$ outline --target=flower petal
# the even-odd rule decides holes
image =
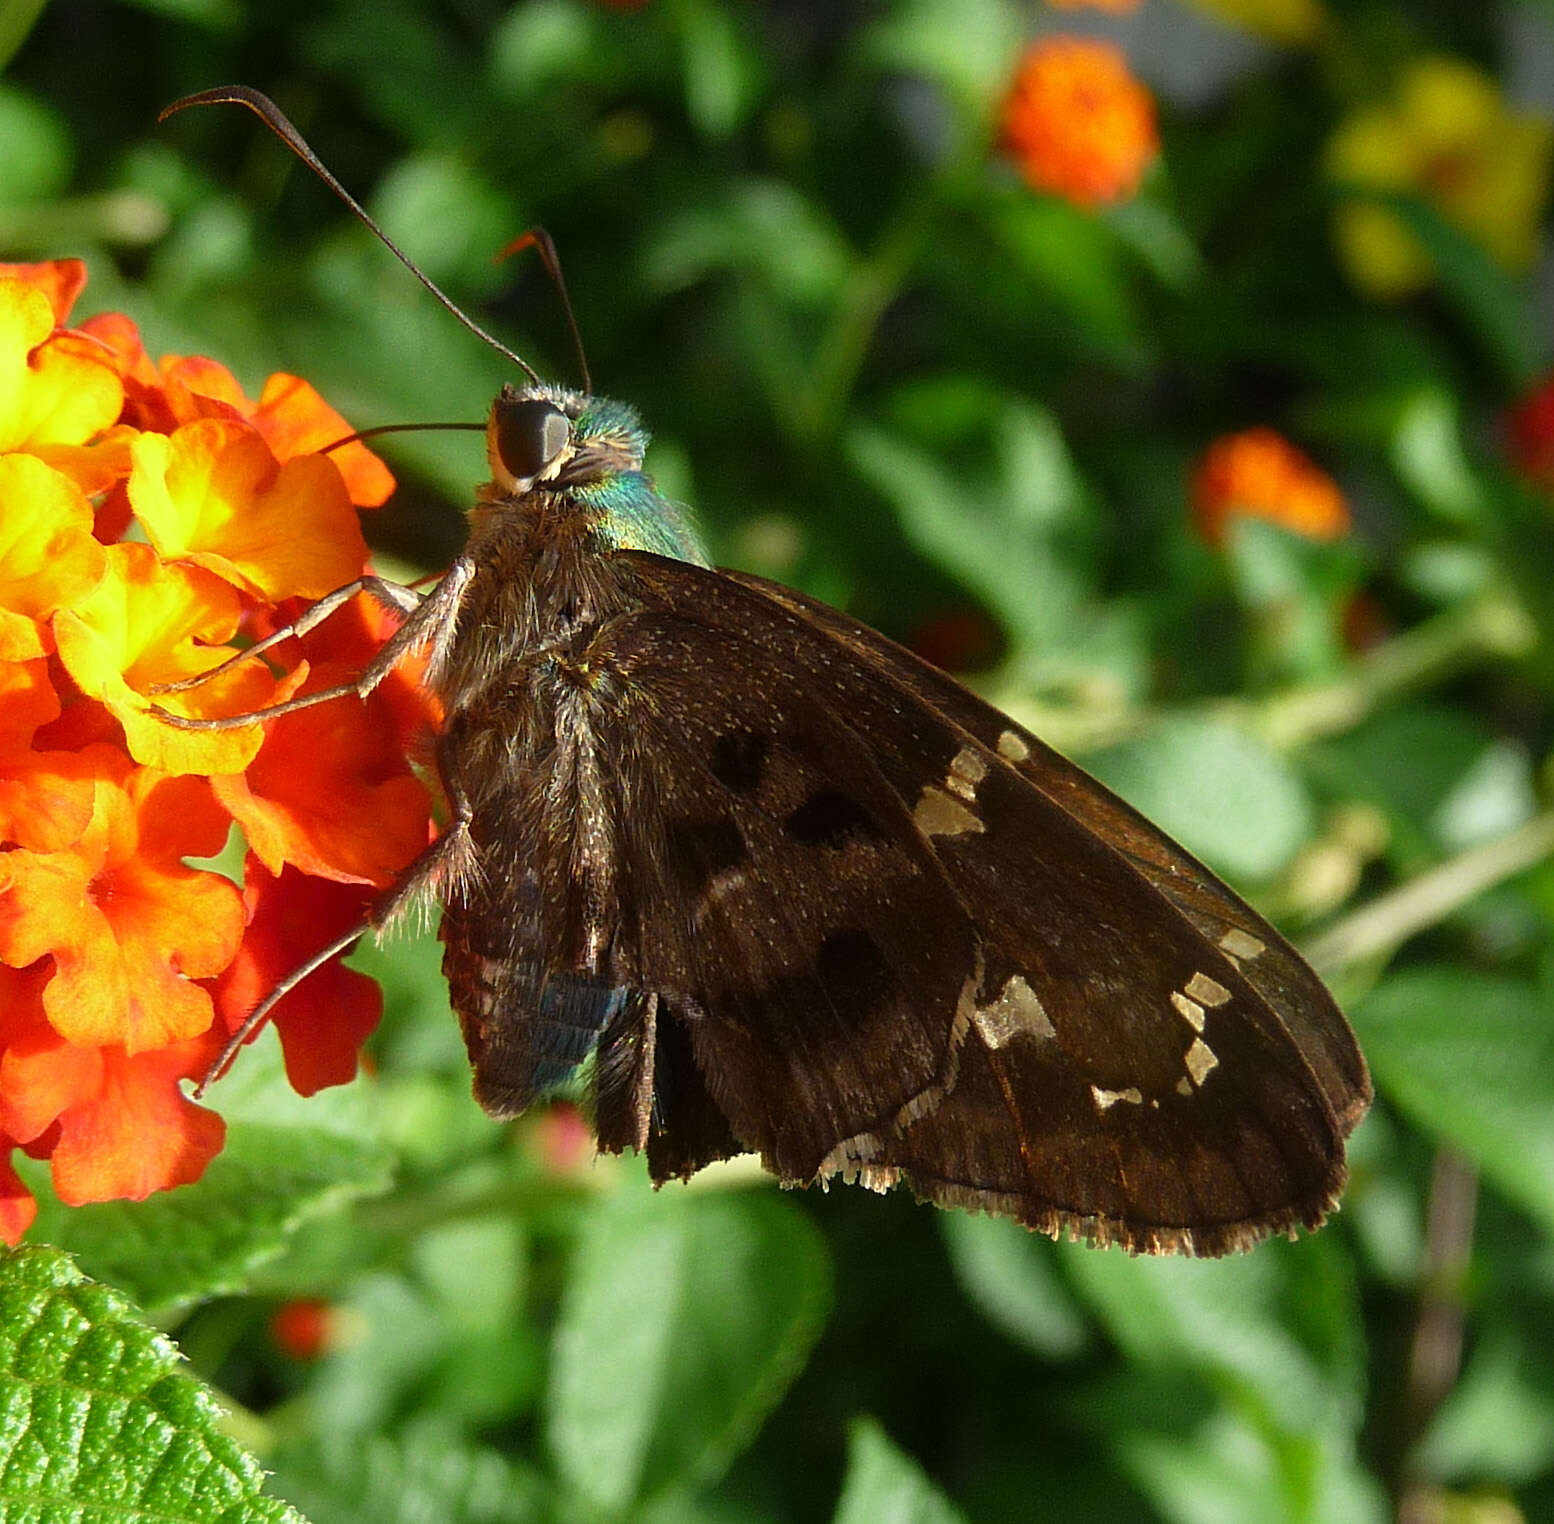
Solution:
[[[0,452],[54,444],[83,444],[116,422],[123,404],[123,388],[110,357],[90,338],[56,327],[48,295],[15,279],[0,279]]]
[[[14,263],[0,262],[0,279],[12,279],[44,295],[50,303],[55,326],[64,326],[75,301],[87,282],[87,266],[78,257],[32,263]]]
[[[273,874],[289,863],[309,875],[349,883],[388,885],[428,842],[429,802],[425,788],[413,775],[395,738],[395,726],[376,693],[363,704],[349,697],[306,709],[271,722],[263,747],[244,773],[212,779],[217,796],[244,830],[252,850]],[[355,669],[327,664],[312,670],[305,691],[346,680]]]
[[[93,512],[80,488],[73,481],[28,454],[0,455],[0,636],[0,661],[18,661],[45,655],[53,648],[47,622],[57,608],[72,605],[88,595],[104,577],[107,561],[105,549],[93,536]]]
[[[225,822],[204,781],[192,778],[167,778],[143,768],[122,786],[105,779],[96,780],[93,817],[71,850],[43,853],[19,849],[0,855],[0,959],[18,968],[52,954],[56,969],[44,992],[44,1007],[55,1032],[82,1046],[122,1045],[131,1055],[206,1032],[212,1021],[211,997],[194,980],[218,974],[236,953],[244,930],[241,898],[235,886],[220,875],[183,866],[182,856],[207,855],[225,835]]]
[[[167,773],[239,772],[256,755],[263,738],[259,724],[223,731],[198,732],[176,729],[150,712],[153,702],[165,710],[191,716],[220,716],[262,708],[275,689],[267,668],[257,661],[242,663],[234,670],[186,692],[152,697],[149,691],[157,683],[174,682],[212,669],[233,653],[218,647],[236,631],[240,602],[231,587],[197,567],[163,565],[149,546],[131,543],[107,547],[107,574],[91,595],[55,616],[54,629],[60,660],[85,695],[104,703],[123,726],[129,751],[136,760]]]
[[[362,922],[372,897],[358,888],[308,877],[289,867],[277,878],[252,856],[245,871],[244,898],[250,921],[240,951],[217,984],[216,1009],[228,1031],[235,1031],[263,997],[329,942]],[[338,957],[313,972],[276,1005],[272,1018],[283,1047],[288,1078],[297,1093],[310,1096],[326,1086],[350,1082],[357,1072],[359,1050],[382,1016],[382,993],[375,981],[347,967]]]
[[[133,1056],[115,1047],[102,1049],[100,1077],[95,1091],[78,1099],[61,1114],[59,1139],[51,1155],[54,1189],[67,1206],[114,1199],[142,1200],[151,1192],[197,1181],[224,1141],[226,1123],[216,1114],[185,1097],[179,1082],[203,1075],[214,1053],[209,1040],[198,1040]]]
[[[1002,104],[1001,142],[1032,186],[1091,208],[1132,196],[1159,149],[1153,97],[1130,72],[1124,53],[1112,43],[1085,37],[1050,36],[1028,47]]]
[[[152,543],[165,558],[194,561],[245,590],[273,601],[292,596],[320,597],[358,576],[366,562],[366,546],[338,470],[319,456],[303,456],[279,465],[259,432],[236,421],[206,419],[183,426],[170,437],[144,433],[135,441],[130,500]]]

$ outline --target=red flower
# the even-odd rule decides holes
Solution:
[[[1554,374],[1543,380],[1508,411],[1505,421],[1508,449],[1514,464],[1526,478],[1546,488],[1554,489]]]

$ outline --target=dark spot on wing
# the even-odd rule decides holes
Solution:
[[[749,853],[741,832],[733,821],[725,817],[705,820],[682,820],[669,823],[665,836],[668,864],[675,879],[687,892],[699,894],[722,872],[748,863]]]
[[[850,930],[832,933],[821,945],[816,956],[816,972],[834,1004],[841,1011],[869,1011],[883,1003],[895,983],[894,975],[880,947],[870,934],[863,931]]]
[[[712,773],[725,787],[737,792],[748,793],[757,788],[762,780],[770,749],[770,741],[767,736],[747,731],[730,731],[718,737],[713,746],[709,762]]]
[[[879,829],[867,811],[849,796],[833,788],[825,787],[813,793],[789,815],[785,823],[786,830],[803,845],[840,849],[852,838],[880,836]]]

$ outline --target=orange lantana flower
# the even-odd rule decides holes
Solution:
[[[1115,45],[1094,39],[1060,36],[1039,41],[1026,49],[1001,107],[1001,143],[1031,186],[1091,209],[1133,195],[1159,148],[1153,98],[1131,73],[1123,54]]]
[[[272,376],[255,404],[219,363],[192,356],[153,362],[128,318],[108,313],[68,327],[86,272],[78,261],[0,268],[0,888],[0,1237],[12,1242],[31,1223],[34,1203],[6,1161],[13,1146],[50,1161],[56,1194],[67,1203],[135,1197],[197,1179],[224,1139],[222,1119],[184,1096],[183,1083],[203,1076],[266,986],[365,919],[371,897],[422,849],[429,837],[428,796],[404,759],[408,734],[429,716],[410,684],[385,683],[369,724],[355,701],[329,703],[281,722],[208,732],[177,729],[162,714],[208,717],[253,712],[301,692],[348,682],[386,633],[382,612],[345,611],[310,634],[205,679],[252,639],[284,628],[311,600],[362,575],[367,557],[353,507],[383,502],[393,479],[359,442],[331,450],[352,430],[303,380]],[[380,1008],[377,991],[359,975],[326,967],[279,1008],[289,1076],[303,1094],[350,1078]],[[190,864],[220,854],[236,826],[252,836],[245,891],[219,872]]]
[[[1350,528],[1348,507],[1338,485],[1314,462],[1270,427],[1258,427],[1215,440],[1201,457],[1192,475],[1191,498],[1195,522],[1204,539],[1213,545],[1222,543],[1230,522],[1239,515],[1265,519],[1294,532],[1318,540],[1337,539]]]

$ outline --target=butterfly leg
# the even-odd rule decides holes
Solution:
[[[202,731],[225,730],[258,723],[349,696],[366,699],[402,659],[413,651],[430,648],[433,671],[439,664],[451,640],[455,618],[464,592],[474,573],[474,564],[463,556],[453,564],[434,592],[422,599],[403,587],[396,590],[417,598],[405,623],[389,638],[354,680],[257,710],[213,718],[180,716],[153,704],[152,711],[163,722],[180,729]],[[303,615],[297,626],[238,654],[223,666],[248,656],[286,634],[307,632],[358,590],[373,590],[355,585],[330,595]],[[309,623],[310,616],[330,600],[339,600]],[[381,583],[381,587],[391,599],[396,584]]]
[[[157,695],[181,693],[202,685],[226,673],[240,663],[259,656],[286,640],[303,636],[326,620],[360,593],[366,593],[386,609],[413,617],[424,597],[412,589],[375,576],[363,576],[326,595],[310,606],[299,618],[212,668],[175,682],[153,684],[148,692]]]
[[[472,873],[473,848],[470,830],[471,811],[467,799],[453,799],[453,817],[446,829],[405,869],[395,884],[374,902],[367,915],[280,979],[232,1034],[195,1089],[196,1098],[225,1073],[244,1044],[265,1023],[281,1000],[331,959],[348,950],[362,935],[371,932],[383,933],[418,900],[440,890],[448,875]]]

